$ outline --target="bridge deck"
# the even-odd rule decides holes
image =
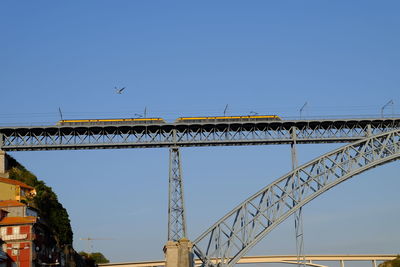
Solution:
[[[30,126],[0,127],[0,149],[7,151],[38,150],[96,149],[119,148],[146,148],[178,146],[182,147],[197,146],[226,146],[249,145],[286,144],[294,142],[301,143],[326,143],[351,142],[373,134],[377,134],[400,128],[400,118],[375,118],[367,119],[362,119],[288,120],[268,122],[202,123],[180,123],[137,125],[127,125],[117,124],[113,125],[67,126]]]

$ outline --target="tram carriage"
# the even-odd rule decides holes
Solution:
[[[250,122],[271,121],[281,121],[280,117],[276,115],[249,115],[247,116],[226,116],[204,117],[182,117],[177,119],[175,123],[196,123],[211,122],[215,123],[222,122]]]
[[[164,119],[160,118],[125,118],[123,119],[91,119],[69,120],[61,120],[57,122],[57,126],[77,126],[81,125],[85,126],[90,125],[113,125],[117,124],[130,125],[142,125],[157,124],[161,124],[165,123]]]
[[[102,125],[140,125],[163,124],[165,123],[165,120],[161,118],[122,118],[120,119],[90,119],[68,120],[61,120],[57,122],[56,126],[75,126]],[[248,122],[277,121],[281,121],[280,117],[276,115],[249,115],[247,116],[223,116],[201,117],[181,117],[176,119],[175,123],[206,123],[235,122]]]

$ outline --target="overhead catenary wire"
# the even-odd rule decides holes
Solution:
[[[134,114],[142,114],[145,118],[159,117],[164,119],[169,122],[173,122],[180,117],[207,116],[214,116],[222,113],[218,107],[214,108],[197,106],[193,106],[190,110],[186,108],[178,109],[176,107],[161,109],[146,106],[127,110],[111,111],[107,110],[75,111],[71,111],[66,108],[63,109],[62,114],[63,119],[80,119],[113,118],[133,118],[138,116]],[[319,106],[317,105],[309,106],[307,101],[307,113],[305,117],[301,112],[302,119],[345,117],[382,117],[382,106],[376,105],[336,106]],[[52,112],[6,113],[0,113],[0,125],[48,125],[55,124],[60,118],[60,113],[58,109]],[[254,105],[250,106],[242,105],[236,105],[233,108],[229,107],[229,115],[248,115],[250,110],[257,110],[257,114],[274,114],[279,116],[284,119],[299,119],[299,111],[298,107],[290,106],[266,106]],[[391,100],[384,107],[391,105],[392,111],[389,116],[394,117],[400,113],[399,107]],[[228,104],[223,112],[227,115]]]

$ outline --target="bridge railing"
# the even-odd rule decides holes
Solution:
[[[353,142],[369,136],[378,134],[400,128],[400,118],[395,119],[354,119],[307,121],[285,121],[241,123],[202,123],[143,125],[72,126],[20,127],[0,127],[0,149],[7,151],[32,150],[53,150],[86,149],[129,148],[174,147],[207,146],[265,145],[270,144],[289,144],[295,142],[300,143],[324,143]]]

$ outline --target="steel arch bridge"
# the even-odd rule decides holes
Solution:
[[[399,142],[400,118],[354,118],[352,119],[334,119],[233,123],[178,123],[142,125],[72,126],[24,126],[0,127],[0,176],[5,169],[5,151],[68,150],[91,149],[142,148],[168,147],[170,151],[168,230],[168,240],[178,241],[187,236],[184,204],[180,149],[182,147],[219,146],[237,146],[287,144],[292,145],[292,163],[297,161],[295,144],[340,143],[355,142],[349,145],[322,156],[296,169],[258,192],[221,219],[207,231],[194,241],[193,251],[199,258],[204,266],[232,266],[253,246],[280,223],[292,214],[296,214],[296,218],[301,218],[301,207],[330,188],[362,172],[399,158]]]
[[[222,218],[201,235],[194,242],[193,251],[202,262],[202,266],[232,266],[237,263],[242,256],[278,225],[303,206],[318,196],[340,183],[374,167],[400,159],[400,129],[373,136],[342,147],[319,157],[299,167],[265,187],[243,202]]]

